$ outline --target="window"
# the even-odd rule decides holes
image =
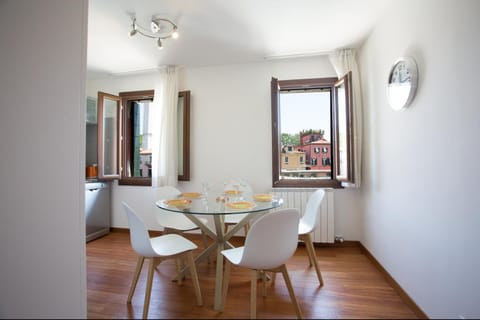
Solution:
[[[272,187],[341,187],[341,182],[353,182],[353,147],[352,112],[350,76],[348,74],[339,80],[335,78],[304,79],[298,80],[279,80],[272,78],[271,86],[272,116]],[[291,163],[287,165],[281,160],[286,154],[292,156],[302,150],[306,162]],[[321,161],[316,158],[321,149],[322,154]],[[291,147],[286,146],[287,142]]]
[[[98,92],[98,102],[97,119],[98,123],[97,134],[98,158],[98,177],[103,180],[109,180],[118,179],[120,175],[119,148],[120,150],[120,98],[117,96],[102,92]]]
[[[119,95],[121,99],[122,111],[122,143],[121,166],[121,178],[118,184],[151,185],[152,169],[152,130],[155,119],[150,118],[154,91],[150,90],[148,91],[122,92]]]
[[[325,166],[330,166],[331,164],[330,159],[328,158],[322,158],[322,165]]]
[[[113,116],[105,116],[104,127],[99,129],[99,151],[101,147],[105,156],[99,158],[99,167],[104,168],[105,173],[113,172],[109,175],[105,174],[100,178],[107,179],[119,179],[119,185],[140,185],[151,186],[152,168],[152,129],[157,121],[151,117],[151,106],[154,94],[154,90],[122,92],[117,96],[99,92],[99,114],[109,114]],[[178,166],[179,172],[178,180],[188,181],[190,177],[190,163],[189,159],[190,141],[190,91],[183,91],[179,93],[178,108],[178,156],[179,162]],[[111,157],[119,160],[118,171],[115,161],[108,161]],[[106,124],[118,122],[114,119],[119,119],[117,126]],[[107,164],[102,165],[103,161]]]

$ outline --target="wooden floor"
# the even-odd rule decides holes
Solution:
[[[361,318],[416,319],[416,315],[387,282],[384,276],[364,254],[358,246],[340,247],[317,247],[316,251],[325,284],[319,289],[314,268],[309,268],[305,247],[300,245],[287,266],[304,318]],[[87,288],[88,318],[141,318],[142,314],[145,288],[146,265],[142,271],[131,306],[126,303],[129,287],[136,264],[137,257],[131,248],[127,232],[115,231],[106,236],[87,243]],[[175,262],[171,260],[162,262],[155,273],[149,312],[149,318],[248,318],[250,290],[249,275],[247,270],[233,267],[225,310],[221,312],[213,311],[215,266],[212,255],[212,263],[202,262],[197,266],[204,303],[202,307],[196,306],[193,286],[189,276],[180,287],[176,282],[171,281],[175,273]],[[295,318],[295,313],[281,274],[277,274],[275,285],[267,284],[267,296],[263,298],[258,287],[257,318]],[[200,236],[187,233],[187,237],[198,244],[199,248],[203,247]],[[243,237],[231,241],[235,245],[242,245]]]

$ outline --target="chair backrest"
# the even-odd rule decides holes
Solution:
[[[180,190],[177,189],[177,188],[169,186],[162,186],[155,189],[155,195],[157,199],[157,200],[163,198],[165,199],[170,198],[174,198],[181,194]]]
[[[298,244],[298,228],[300,213],[298,209],[292,208],[287,208],[268,213],[256,220],[250,228],[245,241],[243,256],[239,265],[254,269],[270,269],[278,267],[285,263],[292,256],[296,249]]]
[[[159,225],[163,227],[172,228],[176,229],[185,224],[189,224],[189,220],[183,214],[164,210],[153,204],[153,213]],[[178,197],[181,193],[177,188],[169,186],[162,187],[157,187],[155,194],[156,200],[165,199],[172,199]]]
[[[133,248],[139,255],[146,257],[153,257],[157,255],[153,249],[151,243],[148,231],[142,219],[137,215],[135,211],[124,202],[122,202],[122,206],[123,206],[127,215],[129,225],[130,229],[130,241]]]
[[[309,196],[306,206],[305,211],[301,219],[304,226],[308,226],[310,230],[308,232],[313,231],[319,222],[318,218],[319,214],[319,210],[322,202],[324,198],[325,192],[323,189],[318,189],[313,193]]]

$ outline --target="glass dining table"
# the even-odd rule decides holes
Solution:
[[[283,203],[283,199],[274,197],[267,194],[257,194],[245,195],[237,198],[235,194],[231,195],[223,193],[222,195],[213,197],[199,193],[184,193],[175,199],[163,199],[156,201],[155,205],[164,210],[183,214],[202,230],[207,236],[213,239],[213,243],[205,249],[195,258],[195,262],[198,263],[211,255],[216,248],[216,265],[214,310],[221,311],[222,288],[223,274],[223,256],[220,252],[225,249],[233,248],[234,247],[229,241],[233,235],[234,235],[248,223],[258,216],[271,210],[280,207]],[[224,217],[227,215],[242,215],[238,223],[225,233]],[[213,231],[195,215],[203,216],[207,215],[213,217],[214,227]],[[183,277],[188,270],[188,267],[184,267],[176,277]]]

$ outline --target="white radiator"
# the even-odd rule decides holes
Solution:
[[[334,196],[333,189],[325,189],[325,195],[319,213],[319,223],[313,234],[313,241],[319,243],[334,243],[335,236],[334,235]],[[316,189],[281,188],[271,189],[275,194],[283,199],[284,203],[282,208],[298,208],[303,216],[308,198]]]

